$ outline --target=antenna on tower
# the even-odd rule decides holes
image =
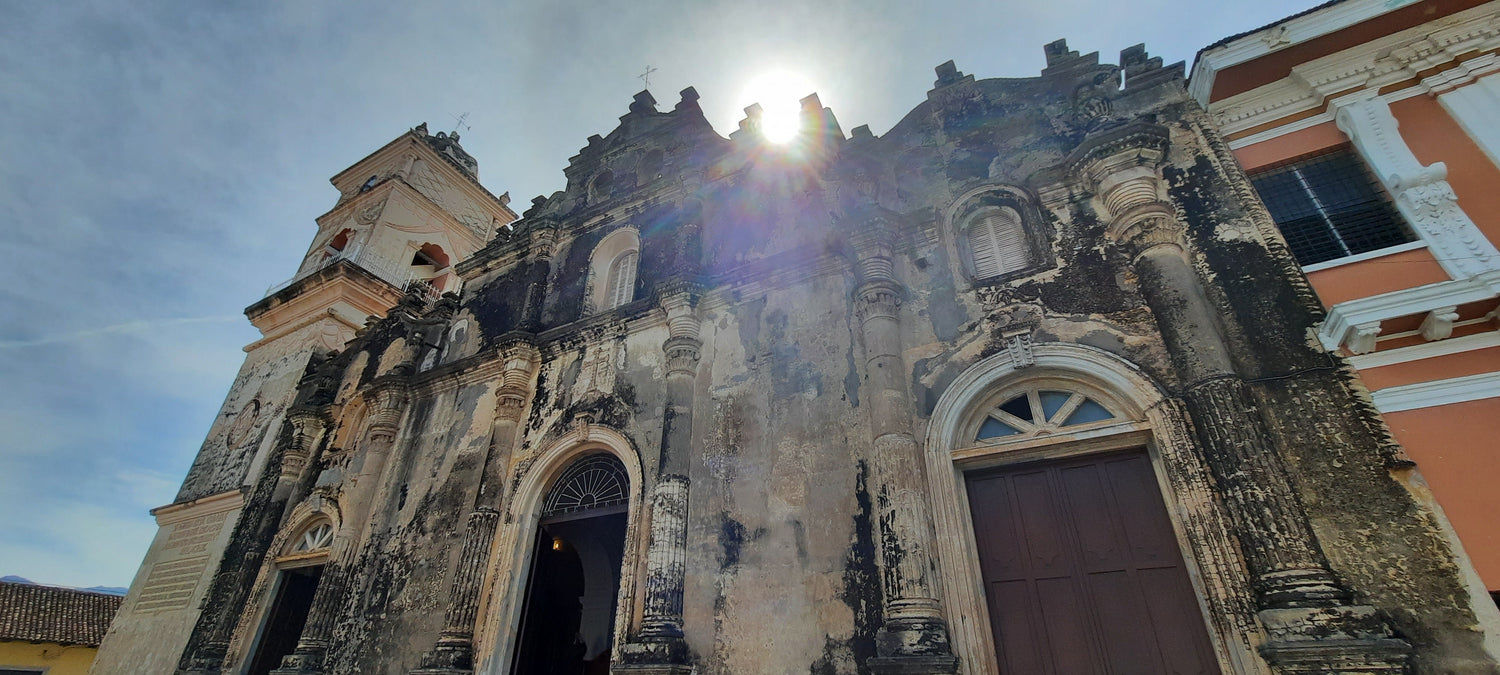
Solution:
[[[457,135],[461,129],[466,130],[471,128],[471,126],[466,124],[466,120],[470,113],[466,112],[461,115],[454,116],[456,120],[456,125],[451,135]]]

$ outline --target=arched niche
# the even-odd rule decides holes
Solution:
[[[969,675],[996,675],[1000,673],[966,485],[966,473],[1010,464],[1144,447],[1152,466],[1220,667],[1224,673],[1269,673],[1257,650],[1264,638],[1256,621],[1246,566],[1235,542],[1180,403],[1168,396],[1153,380],[1128,361],[1100,349],[1065,343],[1043,343],[1033,346],[1033,362],[1018,368],[1008,350],[977,362],[962,373],[942,394],[929,421],[924,452],[935,534],[934,555],[954,651]],[[974,437],[990,410],[1011,400],[1021,391],[1068,391],[1099,403],[1114,416],[1071,428],[1065,426],[1003,442],[976,441]]]
[[[632,443],[619,430],[597,425],[588,425],[567,435],[540,451],[521,477],[504,509],[488,567],[479,615],[483,618],[476,636],[476,673],[491,675],[509,675],[515,655],[521,614],[526,600],[526,586],[530,576],[537,529],[546,508],[545,500],[554,486],[578,459],[594,454],[610,453],[624,466],[629,482],[627,499],[625,548],[620,573],[614,625],[612,662],[617,663],[635,612],[635,577],[641,563],[643,473],[641,460]]]

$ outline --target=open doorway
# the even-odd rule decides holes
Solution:
[[[322,565],[281,569],[274,601],[265,622],[247,673],[251,675],[265,675],[280,666],[283,657],[289,655],[294,651],[307,619],[323,569]]]
[[[625,537],[628,482],[623,466],[612,455],[587,456],[570,467],[552,490],[538,528],[512,675],[603,675],[609,672]]]

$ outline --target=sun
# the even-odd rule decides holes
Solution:
[[[762,106],[761,130],[764,137],[772,143],[785,144],[796,138],[800,132],[800,117],[799,100],[814,92],[813,86],[808,79],[794,72],[783,70],[772,70],[760,74],[751,79],[742,91],[740,98],[745,104],[758,103]]]

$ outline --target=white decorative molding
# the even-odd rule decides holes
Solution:
[[[1331,351],[1347,344],[1354,353],[1363,353],[1353,347],[1361,346],[1360,327],[1395,318],[1486,300],[1500,296],[1500,271],[1491,271],[1467,279],[1440,282],[1347,301],[1333,306],[1319,329],[1319,338],[1325,348]]]
[[[1500,347],[1500,331],[1488,331],[1486,332],[1438,341],[1419,344],[1350,357],[1347,361],[1357,369],[1363,370],[1482,349]]]
[[[1299,43],[1349,27],[1416,1],[1412,0],[1349,0],[1315,12],[1285,21],[1261,31],[1244,36],[1201,54],[1194,66],[1189,85],[1189,93],[1202,104],[1207,104],[1217,72]]]
[[[1372,394],[1376,406],[1382,413],[1389,413],[1451,404],[1496,397],[1500,397],[1500,372],[1492,372],[1455,378],[1390,387],[1376,391]]]
[[[1428,247],[1426,242],[1418,240],[1370,251],[1303,266],[1302,271],[1306,274],[1396,254]]]
[[[1227,136],[1284,120],[1289,116],[1320,111],[1329,97],[1354,89],[1376,89],[1417,80],[1421,73],[1454,62],[1460,55],[1500,50],[1500,5],[1490,3],[1369,41],[1341,51],[1295,65],[1287,77],[1206,105]],[[1438,94],[1493,70],[1488,54],[1464,61],[1461,65],[1383,95],[1390,102],[1426,93]],[[1258,142],[1332,119],[1324,112],[1254,134]],[[1196,66],[1190,89],[1205,79]]]
[[[1449,306],[1434,310],[1428,313],[1420,326],[1419,331],[1425,340],[1432,341],[1439,341],[1451,337],[1454,323],[1459,317],[1456,306]]]
[[[1431,250],[1441,266],[1453,279],[1463,279],[1500,269],[1500,253],[1459,206],[1455,194],[1446,179],[1446,167],[1441,161],[1425,166],[1416,158],[1399,133],[1398,124],[1386,101],[1373,90],[1367,89],[1332,101],[1338,127],[1349,137],[1372,170],[1392,195],[1397,209]]]
[[[1500,167],[1500,74],[1489,74],[1475,79],[1476,68],[1463,67],[1445,71],[1423,81],[1424,85],[1438,77],[1461,74],[1474,81],[1438,92],[1438,100],[1465,132],[1496,165]],[[1465,67],[1480,60],[1488,61],[1483,68],[1487,71],[1500,70],[1500,59],[1491,54],[1464,63]],[[1427,85],[1436,91],[1438,86]],[[1443,84],[1452,83],[1451,78]]]

